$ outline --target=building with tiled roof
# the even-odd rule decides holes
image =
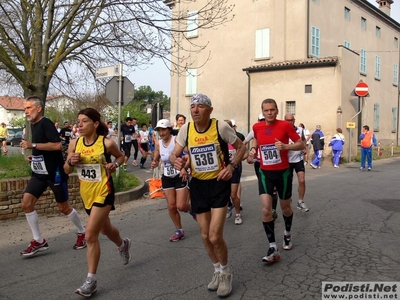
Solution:
[[[17,119],[25,116],[24,113],[23,102],[24,104],[24,98],[18,97],[4,96],[0,96],[0,122],[2,122],[6,123],[7,127],[11,127],[12,125],[12,121],[13,119]]]
[[[20,97],[0,96],[0,122],[4,122],[8,127],[12,127],[13,123],[13,119],[17,119],[23,117],[25,117],[23,103],[24,105],[24,98]],[[73,106],[73,98],[63,95],[52,95],[47,97],[46,102],[46,107],[54,107],[58,111],[62,112],[72,108]]]
[[[369,125],[383,145],[399,142],[399,53],[400,24],[390,16],[391,5],[399,5],[390,0],[377,0],[380,7],[376,7],[367,0],[328,0],[257,1],[229,0],[233,6],[233,20],[211,30],[197,29],[197,24],[205,22],[207,15],[198,15],[202,5],[201,1],[190,1],[186,3],[170,0],[168,4],[173,14],[186,13],[191,16],[186,24],[175,24],[188,30],[185,38],[180,39],[179,49],[197,49],[192,45],[207,45],[204,51],[178,52],[187,61],[178,63],[188,68],[186,73],[173,74],[171,80],[171,114],[181,113],[190,116],[190,97],[197,93],[205,93],[211,98],[214,109],[212,116],[219,119],[235,119],[239,132],[248,133],[261,111],[261,102],[268,97],[277,100],[279,112],[278,118],[283,119],[286,113],[294,113],[297,125],[302,122],[313,133],[317,124],[321,126],[328,142],[338,127],[342,128],[346,140],[344,156],[356,153],[359,133],[363,125]],[[354,90],[359,80],[368,83],[368,97],[358,97]],[[325,156],[331,152],[330,147],[325,147]]]

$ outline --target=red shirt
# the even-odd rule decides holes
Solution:
[[[286,144],[289,144],[289,137],[294,142],[298,141],[300,138],[296,132],[292,124],[286,121],[277,120],[271,125],[267,125],[266,122],[258,122],[253,125],[254,137],[258,143],[258,149],[260,152],[260,168],[264,170],[281,170],[289,168],[288,155],[288,150],[278,150],[275,146],[276,139]]]

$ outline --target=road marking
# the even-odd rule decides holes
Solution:
[[[251,176],[248,176],[242,177],[240,181],[243,182],[257,180],[257,176],[255,175]]]

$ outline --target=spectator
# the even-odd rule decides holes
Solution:
[[[376,148],[377,146],[377,142],[375,134],[371,131],[369,131],[369,127],[368,125],[364,125],[362,131],[362,133],[359,138],[360,138],[361,142],[361,165],[360,170],[366,169],[365,168],[365,161],[367,158],[368,162],[368,171],[371,171],[372,167],[372,146],[373,144]]]
[[[339,163],[341,154],[343,150],[343,146],[345,142],[345,139],[342,133],[342,129],[341,128],[337,128],[336,130],[336,134],[332,137],[332,139],[328,145],[332,147],[333,157],[333,164],[335,168],[339,168]]]
[[[321,130],[321,125],[317,125],[316,127],[316,131],[311,135],[311,144],[313,145],[314,151],[314,159],[312,163],[310,163],[310,165],[313,169],[320,168],[320,160],[322,157],[324,146],[324,135],[322,131]]]

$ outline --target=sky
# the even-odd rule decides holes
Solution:
[[[135,84],[135,88],[148,85],[156,92],[163,91],[166,96],[171,96],[171,78],[170,73],[168,69],[164,64],[162,60],[158,59],[159,60],[155,59],[151,61],[152,65],[150,65],[144,70],[138,70],[130,74],[129,74],[128,78]],[[391,17],[400,23],[400,0],[394,0],[394,2],[391,6]],[[378,3],[374,0],[367,0],[372,4],[378,8]]]

